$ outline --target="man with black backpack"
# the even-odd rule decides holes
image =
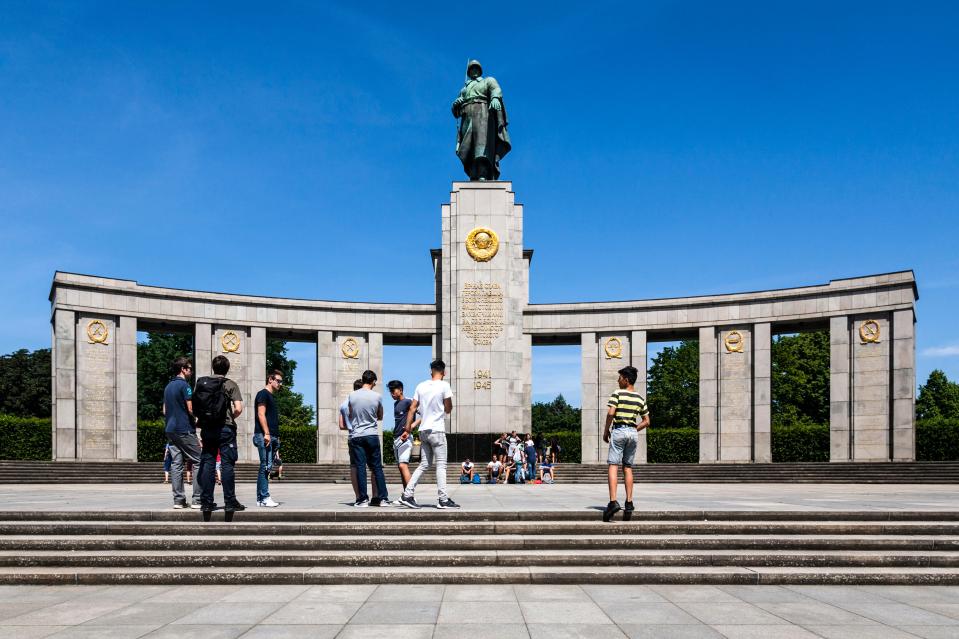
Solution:
[[[212,360],[213,376],[198,378],[193,396],[193,410],[201,430],[202,452],[198,473],[201,490],[201,508],[204,520],[208,522],[216,506],[213,500],[214,496],[216,457],[219,452],[221,460],[221,481],[224,499],[224,508],[227,513],[246,509],[236,500],[234,466],[238,459],[236,418],[243,412],[243,399],[238,384],[224,376],[229,372],[230,362],[225,356],[219,355]]]

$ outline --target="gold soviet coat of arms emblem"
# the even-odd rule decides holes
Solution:
[[[468,253],[475,261],[484,262],[491,260],[497,253],[499,245],[499,239],[497,233],[491,229],[486,227],[478,227],[471,230],[466,239],[466,248]]]

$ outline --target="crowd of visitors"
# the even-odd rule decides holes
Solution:
[[[384,414],[382,396],[374,390],[378,380],[375,371],[365,370],[339,409],[339,428],[347,432],[355,507],[396,506],[417,509],[421,507],[415,498],[416,487],[430,467],[436,468],[437,509],[453,509],[461,507],[450,498],[447,487],[447,462],[446,417],[453,411],[453,392],[445,377],[445,363],[438,359],[430,363],[430,378],[417,385],[411,399],[405,398],[403,382],[394,379],[386,384],[394,403],[393,447],[403,487],[402,496],[390,501],[382,463],[379,424]],[[225,356],[216,356],[212,362],[213,375],[199,378],[192,388],[189,383],[193,368],[189,359],[178,357],[172,364],[173,378],[165,388],[163,406],[167,443],[164,454],[165,481],[171,484],[174,508],[200,508],[206,521],[215,507],[214,484],[222,485],[225,512],[245,510],[235,495],[235,464],[237,460],[236,419],[243,413],[243,397],[237,384],[227,377],[231,364]],[[638,431],[648,427],[650,418],[645,399],[633,388],[639,371],[630,365],[619,370],[618,389],[609,398],[603,438],[609,444],[608,463],[609,502],[602,515],[607,522],[621,509],[629,520],[634,509],[632,468],[638,441]],[[522,434],[504,432],[494,442],[484,478],[489,483],[554,483],[562,449],[555,436],[547,445],[542,435]],[[283,373],[273,369],[267,376],[265,386],[254,396],[254,443],[260,459],[255,495],[259,507],[275,508],[279,506],[270,493],[270,479],[281,474],[279,417],[274,395],[283,385]],[[482,475],[470,458],[460,465],[461,483],[482,483]],[[420,462],[413,473],[409,471],[413,446],[413,432],[417,427],[421,448]],[[623,466],[626,497],[624,508],[617,500],[619,466]],[[192,500],[187,504],[184,477],[192,486]],[[198,464],[191,481],[186,467]],[[367,470],[371,475],[371,489],[367,492]]]

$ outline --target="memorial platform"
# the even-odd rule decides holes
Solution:
[[[168,485],[6,485],[0,493],[0,584],[375,584],[379,583],[622,584],[959,584],[959,496],[950,485],[643,484],[636,489],[637,512],[631,521],[602,522],[600,511],[607,501],[604,487],[587,485],[451,485],[450,494],[464,508],[453,511],[434,508],[435,485],[421,485],[416,495],[425,508],[415,511],[398,508],[352,508],[349,485],[275,483],[271,493],[283,505],[276,510],[255,507],[253,483],[240,483],[237,496],[251,507],[228,522],[220,511],[206,524],[196,510],[173,510]]]

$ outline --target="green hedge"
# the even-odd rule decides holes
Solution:
[[[916,441],[916,459],[922,461],[959,461],[959,419],[935,418],[917,422]]]
[[[694,428],[648,428],[647,433],[647,459],[649,463],[699,463],[699,430]]]
[[[0,415],[0,459],[48,460],[52,458],[51,419]],[[774,462],[816,462],[829,460],[829,430],[827,425],[777,425],[772,427],[772,454]],[[934,419],[917,422],[916,441],[916,459],[922,461],[959,461],[959,419]],[[653,428],[648,430],[648,458],[650,463],[698,463],[699,434],[696,428]],[[309,426],[299,427],[284,427],[280,433],[283,443],[282,454],[285,463],[316,463],[316,429]],[[138,425],[138,461],[162,461],[165,439],[162,421],[141,421]],[[543,433],[547,443],[553,435],[558,437],[563,450],[561,461],[577,464],[581,459],[580,433],[576,431]],[[383,463],[393,464],[392,433],[388,431],[383,434]]]
[[[151,462],[162,461],[164,457],[164,448],[167,442],[164,422],[160,420],[153,421],[139,421],[137,427],[137,460],[141,462]]]
[[[830,434],[828,425],[816,424],[797,424],[793,425],[773,425],[771,435],[772,462],[828,462],[830,457]]]
[[[37,460],[50,460],[52,456],[52,427],[50,418],[34,418],[0,415],[0,431],[2,435],[0,439],[0,459]]]

